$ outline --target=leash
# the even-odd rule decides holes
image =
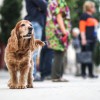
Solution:
[[[48,45],[48,41],[42,41],[47,45]]]

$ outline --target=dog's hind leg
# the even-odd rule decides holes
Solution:
[[[32,72],[32,70],[33,72],[32,67],[30,67],[28,75],[27,84],[27,88],[33,88],[33,81]]]

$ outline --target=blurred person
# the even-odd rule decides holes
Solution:
[[[98,68],[100,64],[100,23],[95,27],[95,31],[97,35],[97,40],[94,51],[93,58],[95,67],[95,71],[98,72]]]
[[[45,34],[46,36],[45,31],[46,20],[46,16],[47,12],[45,15],[45,24],[43,29],[42,40],[43,42],[44,40],[46,44],[42,49],[40,55],[40,69],[41,77],[41,81],[43,81],[45,79],[51,79],[51,73],[53,58],[54,54],[53,50],[47,47],[46,38]],[[47,1],[48,3],[48,0]]]
[[[25,18],[27,20],[31,21],[32,23],[33,28],[34,26],[34,35],[36,39],[40,39],[41,41],[43,29],[45,22],[44,23],[45,19],[45,15],[47,7],[47,3],[46,0],[24,0],[26,1],[26,5],[27,15]],[[36,81],[37,79],[37,81],[41,79],[36,75],[37,73],[36,63],[36,59],[38,54],[38,50],[37,52],[36,50],[33,56],[34,60],[34,73],[33,74],[35,78]]]
[[[47,10],[47,15],[46,30],[46,39],[48,43],[48,48],[50,48],[54,50],[54,59],[52,69],[52,81],[55,82],[68,82],[68,80],[62,78],[62,76],[64,72],[64,68],[63,64],[65,52],[66,52],[66,48],[68,47],[68,39],[70,27],[70,12],[69,7],[68,7],[66,2],[64,1],[66,0],[49,0],[49,2]]]
[[[96,12],[95,3],[91,1],[86,1],[83,6],[83,10],[84,12],[80,18],[79,26],[80,28],[81,42],[81,48],[83,52],[87,51],[91,51],[93,53],[94,48],[96,41],[96,35],[94,29],[95,31],[95,26],[98,25],[98,21],[93,17],[93,14]],[[82,63],[81,68],[81,73],[83,78],[86,78],[86,67],[88,68],[89,72],[89,77],[92,78],[96,78],[98,77],[94,75],[93,72],[93,63],[86,63],[88,64]],[[86,47],[88,44],[88,48]]]
[[[95,27],[95,31],[97,35],[97,39],[100,43],[100,23]]]
[[[80,32],[79,28],[75,27],[77,28],[73,28],[72,31],[72,35],[73,39],[72,44],[75,50],[77,56],[77,53],[79,53],[81,48],[80,46],[80,42],[79,37]],[[80,76],[81,72],[80,74],[80,66],[77,61],[77,58],[75,64],[76,62],[75,66],[76,64],[75,68],[76,66],[76,72],[75,76]]]
[[[47,46],[44,46],[41,51],[40,60],[40,66],[41,78],[42,82],[44,79],[50,80],[51,78],[51,73],[52,65],[54,54],[53,50],[48,48]]]

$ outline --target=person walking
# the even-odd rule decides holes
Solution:
[[[43,28],[45,24],[45,15],[47,7],[47,3],[46,0],[24,0],[26,1],[26,5],[27,15],[25,18],[27,20],[31,21],[32,23],[33,29],[34,27],[34,35],[36,39],[40,39],[41,41],[42,36]],[[38,53],[38,51],[35,51],[34,54],[33,59],[34,57],[34,73],[33,74],[35,78],[35,80],[39,80],[38,79],[36,75],[37,72],[36,67],[36,60]]]
[[[48,48],[50,48],[54,50],[54,59],[52,67],[52,81],[55,82],[68,82],[68,80],[62,78],[63,72],[64,72],[63,68],[64,70],[63,66],[64,54],[65,56],[66,49],[68,46],[68,36],[70,32],[70,11],[68,6],[66,2],[64,1],[66,0],[49,0],[49,3],[47,9],[47,15],[46,30],[46,39],[48,43]]]
[[[93,16],[93,15],[96,11],[95,7],[95,3],[91,1],[86,1],[83,6],[83,10],[84,12],[80,18],[79,26],[80,28],[81,42],[81,46],[82,52],[84,52],[89,51],[93,53],[94,48],[95,46],[96,40],[95,27],[98,23],[98,22]],[[89,72],[89,77],[92,78],[96,78],[98,77],[94,75],[93,72],[93,64],[92,62],[90,63],[82,63],[81,68],[81,73],[83,78],[86,78],[86,67],[88,68]],[[88,44],[88,48],[87,46]]]

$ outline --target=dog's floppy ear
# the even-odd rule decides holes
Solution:
[[[35,50],[35,42],[34,35],[32,35],[32,37],[30,41],[30,50],[33,51]]]
[[[38,48],[40,45],[41,47],[45,45],[45,43],[37,39],[35,39],[35,48]]]
[[[11,32],[11,36],[8,41],[8,48],[10,52],[16,52],[18,49],[18,40],[17,35],[15,27]]]

